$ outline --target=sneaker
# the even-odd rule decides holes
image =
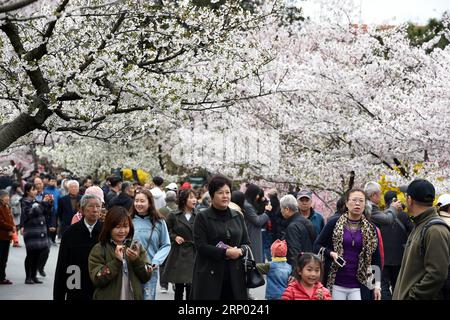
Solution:
[[[34,284],[34,282],[31,278],[27,278],[26,277],[25,284]]]
[[[163,294],[168,293],[168,288],[161,287],[160,292],[161,293],[165,293]]]
[[[1,281],[0,280],[0,285],[8,285],[13,284],[10,280],[6,279],[5,279]]]
[[[46,277],[46,274],[44,270],[39,270],[39,274],[43,277]]]

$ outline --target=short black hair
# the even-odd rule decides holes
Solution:
[[[242,209],[243,209],[245,200],[245,194],[242,192],[238,190],[234,190],[236,191],[233,191],[231,197],[231,201],[236,204]]]
[[[232,187],[232,183],[230,179],[223,175],[218,174],[218,175],[213,176],[209,182],[208,186],[208,190],[211,197],[212,199],[214,196],[215,192],[221,188],[226,185],[228,185],[231,192]]]
[[[164,183],[164,179],[162,177],[156,176],[152,179],[152,180],[155,185],[159,187],[160,186]]]
[[[109,179],[111,186],[111,187],[115,187],[118,183],[122,182],[122,178],[117,176],[113,176]]]

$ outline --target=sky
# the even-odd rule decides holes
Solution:
[[[360,23],[375,24],[400,24],[409,21],[418,24],[426,24],[430,18],[441,18],[444,11],[450,11],[450,0],[353,0],[356,5],[361,5],[360,16]],[[305,8],[305,13],[307,13],[314,8],[314,0],[307,0],[306,2],[302,1],[296,2]]]

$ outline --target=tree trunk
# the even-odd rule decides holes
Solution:
[[[25,135],[31,132],[40,127],[51,114],[51,111],[47,110],[40,110],[37,115],[33,117],[28,114],[23,113],[21,114],[11,122],[3,124],[0,128],[0,152],[5,150],[12,144],[20,138]]]

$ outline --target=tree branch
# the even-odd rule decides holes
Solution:
[[[22,8],[31,4],[37,1],[38,0],[19,0],[21,1],[16,1],[13,3],[0,6],[0,13],[4,13],[16,10]]]
[[[58,7],[55,12],[56,19],[50,22],[44,34],[42,43],[36,48],[28,52],[23,58],[28,61],[37,60],[41,59],[48,52],[47,49],[48,40],[52,35],[57,22],[61,18],[61,14],[65,9],[69,1],[70,0],[64,0]]]

